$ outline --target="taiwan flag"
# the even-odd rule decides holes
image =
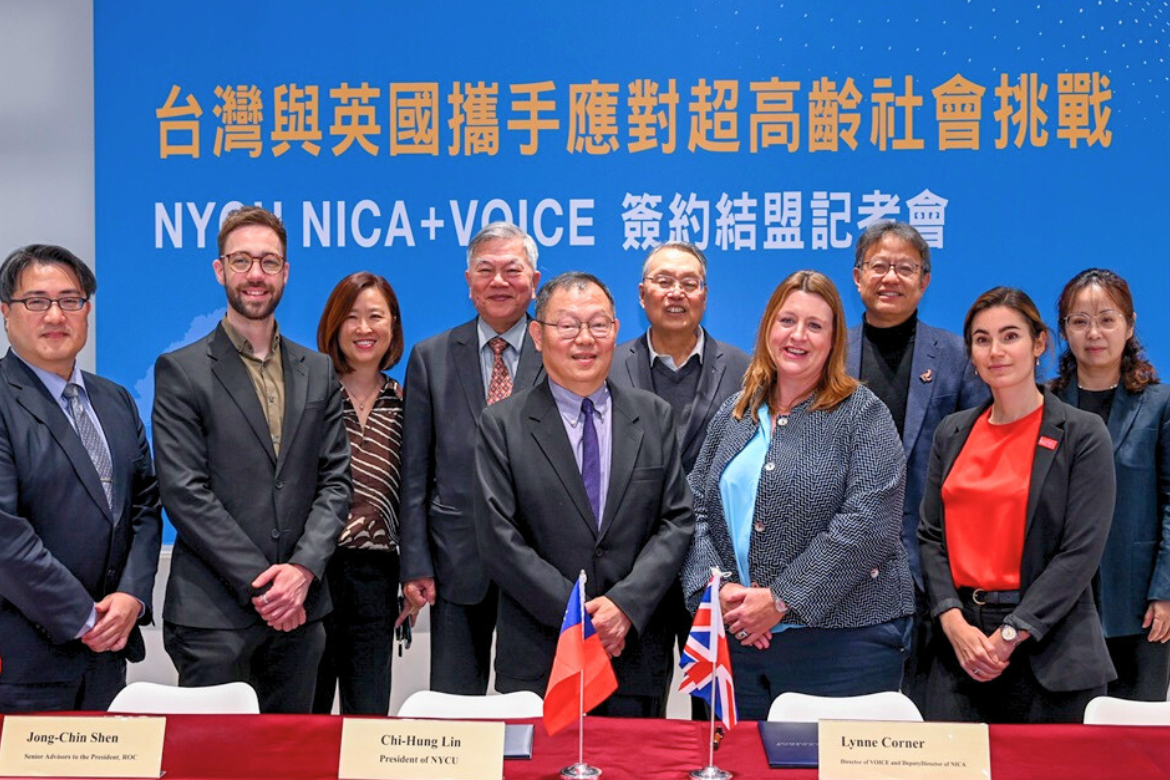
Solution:
[[[591,710],[610,696],[618,686],[609,658],[584,607],[584,577],[583,572],[571,593],[567,605],[543,706],[543,718],[547,732],[552,735],[579,718],[582,713]]]
[[[729,651],[719,602],[718,589],[721,579],[720,574],[713,574],[698,606],[692,629],[681,655],[680,665],[685,675],[679,691],[704,699],[713,709],[714,715],[728,730],[737,724],[737,715]]]

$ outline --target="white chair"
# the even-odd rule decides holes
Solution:
[[[1166,726],[1170,725],[1170,702],[1163,701],[1157,702],[1135,701],[1106,696],[1100,696],[1091,700],[1086,707],[1083,722],[1092,725],[1153,725]]]
[[[458,695],[429,691],[420,691],[411,695],[403,704],[398,713],[400,718],[482,719],[533,718],[543,715],[543,700],[537,694],[527,691],[504,694],[474,695]]]
[[[823,720],[922,721],[923,718],[916,706],[909,698],[898,692],[890,691],[864,695],[844,697],[824,697],[790,692],[781,694],[772,702],[767,721],[792,722],[815,722]]]
[[[109,712],[144,714],[259,714],[260,710],[257,694],[251,686],[243,682],[237,682],[201,687],[177,687],[148,682],[135,682],[126,686],[115,698],[109,707]]]

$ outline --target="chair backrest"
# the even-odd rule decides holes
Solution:
[[[1100,695],[1089,702],[1084,713],[1084,723],[1098,725],[1170,725],[1170,702],[1163,701],[1157,702],[1135,701]]]
[[[912,721],[922,722],[923,718],[916,706],[909,698],[898,692],[891,691],[864,695],[843,697],[824,697],[791,692],[781,694],[773,701],[768,716],[768,721],[793,722],[816,722],[823,719],[837,720]]]
[[[495,695],[458,695],[429,691],[419,691],[408,697],[399,710],[398,717],[412,717],[453,719],[460,718],[483,719],[526,718],[541,717],[543,710],[543,701],[537,694],[526,691]]]
[[[177,687],[148,682],[135,682],[126,686],[115,698],[108,708],[110,712],[153,714],[259,714],[260,710],[257,695],[251,686],[242,681],[203,687]]]

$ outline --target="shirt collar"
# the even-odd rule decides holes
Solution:
[[[522,316],[513,326],[503,333],[498,333],[481,318],[477,317],[478,348],[482,350],[493,337],[500,336],[519,354],[528,324],[527,316]]]
[[[578,395],[549,379],[549,386],[560,414],[569,425],[574,427],[579,423],[582,413],[581,406],[584,396]],[[610,392],[607,383],[603,383],[600,388],[588,396],[593,401],[595,411],[604,423],[608,413],[610,402]]]
[[[75,360],[70,378],[66,380],[57,374],[40,368],[28,362],[13,349],[12,351],[38,378],[56,401],[60,403],[66,386],[71,383],[76,384],[81,388],[81,393],[87,396],[86,387],[82,373]]]
[[[225,315],[221,323],[229,339],[238,352],[243,356],[255,359],[255,350],[250,341],[236,330]],[[268,354],[269,358],[280,350],[280,339],[279,324],[274,322],[274,331],[270,350]]]
[[[705,330],[700,326],[696,328],[697,340],[695,345],[691,352],[686,356],[681,365],[673,366],[676,370],[686,365],[693,356],[698,355],[701,365],[703,358],[703,354],[705,346]],[[657,352],[652,344],[651,333],[650,329],[647,329],[645,336],[650,358],[650,365],[653,367],[655,360],[669,358],[670,356]],[[670,364],[667,365],[673,364],[673,358]]]

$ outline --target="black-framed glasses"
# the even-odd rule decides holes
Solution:
[[[611,334],[615,321],[607,317],[598,317],[586,323],[575,319],[565,318],[554,322],[538,321],[543,325],[554,328],[557,335],[564,340],[571,340],[576,339],[583,328],[588,330],[592,337],[596,339],[604,339]]]
[[[283,269],[286,262],[284,257],[274,254],[267,254],[257,257],[245,252],[240,252],[225,256],[220,258],[231,271],[240,274],[248,274],[255,263],[259,263],[262,271],[268,275],[275,275]]]
[[[61,311],[70,312],[81,311],[90,299],[86,297],[74,296],[66,296],[61,298],[31,297],[23,299],[13,299],[9,302],[23,304],[29,311],[39,313],[47,312],[53,304],[57,305]]]
[[[894,264],[884,261],[872,261],[865,264],[866,267],[871,274],[879,278],[885,276],[892,267],[897,276],[904,279],[912,279],[918,273],[920,266],[917,264],[909,262],[901,262]]]
[[[644,280],[649,282],[663,292],[669,292],[677,287],[687,294],[694,294],[704,289],[706,285],[704,281],[696,277],[686,277],[679,279],[665,274],[661,274],[653,277],[645,277]]]

